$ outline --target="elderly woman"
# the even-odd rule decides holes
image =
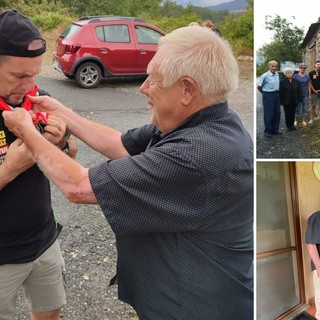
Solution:
[[[280,104],[282,104],[284,108],[285,116],[285,120],[288,132],[289,131],[297,130],[294,125],[295,117],[295,112],[298,104],[302,99],[302,91],[300,82],[296,79],[293,78],[294,70],[291,68],[286,68],[284,71],[285,78],[280,83],[280,87],[279,91],[280,97]]]
[[[298,117],[301,116],[302,118],[302,125],[305,126],[307,125],[305,118],[308,112],[308,100],[310,88],[310,78],[308,74],[306,72],[306,66],[304,63],[300,63],[302,64],[299,64],[299,73],[298,73],[294,75],[294,79],[296,79],[300,82],[301,86],[302,94],[302,99],[300,103],[299,101],[296,111],[296,118],[294,123],[296,127],[298,124]],[[313,123],[313,120],[311,116],[310,123]]]

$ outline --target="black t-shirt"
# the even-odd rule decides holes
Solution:
[[[313,85],[314,90],[320,90],[320,72],[315,71],[317,70],[313,70],[309,72],[309,76],[311,81],[312,87]]]
[[[60,225],[56,223],[51,204],[51,194],[49,182],[36,164],[22,173],[0,191],[0,264],[13,263],[22,263],[32,261],[41,255],[55,240],[58,236],[61,229]],[[1,110],[0,113],[0,165],[2,164],[9,146],[16,138],[5,126]]]

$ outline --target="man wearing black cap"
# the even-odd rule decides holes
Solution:
[[[18,289],[22,286],[32,312],[32,319],[36,320],[41,319],[60,319],[60,310],[65,302],[64,279],[63,280],[64,262],[57,240],[61,227],[55,220],[51,204],[50,183],[35,163],[33,158],[23,143],[5,127],[2,116],[0,116],[0,269],[0,320],[14,320],[16,298]],[[39,31],[32,21],[15,10],[8,10],[0,13],[0,115],[5,110],[11,110],[18,107],[30,110],[32,105],[28,95],[40,95],[44,94],[35,83],[35,76],[40,72],[43,56],[46,50],[46,44]],[[74,157],[77,149],[75,142],[66,134],[66,124],[57,117],[43,113],[36,113],[34,117],[34,122],[38,130],[51,142],[61,149],[65,149],[70,152],[70,156]]]

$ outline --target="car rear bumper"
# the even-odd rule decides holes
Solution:
[[[58,61],[54,59],[53,60],[53,68],[58,71],[62,73],[62,69],[61,69],[59,61]]]

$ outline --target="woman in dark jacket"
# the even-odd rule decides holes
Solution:
[[[294,126],[295,115],[295,111],[298,104],[302,99],[302,91],[300,82],[296,79],[293,79],[294,72],[292,68],[286,68],[284,71],[285,79],[280,82],[280,103],[283,105],[285,114],[285,120],[288,131],[297,130]]]

